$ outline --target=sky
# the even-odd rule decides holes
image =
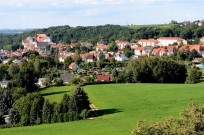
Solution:
[[[59,26],[68,25],[73,27],[80,26],[93,26],[109,24],[127,25],[128,24],[138,25],[145,24],[159,24],[170,23],[172,19],[180,22],[185,21],[204,20],[204,10],[203,6],[204,4],[204,0],[0,0],[0,29],[8,28],[11,29],[38,28],[47,28],[53,26]]]

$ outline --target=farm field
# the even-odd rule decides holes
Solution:
[[[138,29],[142,27],[154,27],[155,26],[163,28],[168,28],[172,26],[168,24],[148,24],[146,25],[140,25],[126,26],[126,27],[134,29]]]
[[[138,120],[156,121],[161,120],[165,120],[166,117],[172,116],[178,119],[179,115],[179,111],[186,108],[188,103],[193,101],[201,105],[204,105],[204,93],[202,84],[192,85],[188,84],[107,84],[105,85],[95,85],[85,86],[84,89],[87,92],[91,102],[99,109],[100,116],[93,120],[85,120],[65,123],[47,124],[37,126],[25,127],[14,128],[8,129],[1,129],[0,134],[7,135],[32,135],[36,134],[41,135],[62,135],[66,134],[77,135],[99,135],[106,134],[129,135],[131,134],[131,130],[135,128]],[[64,86],[59,88],[55,87],[50,88],[40,91],[45,97],[50,100],[59,102],[59,96],[65,92],[69,92],[73,87],[69,86]],[[56,92],[61,91],[60,95]],[[54,95],[56,95],[57,99]]]

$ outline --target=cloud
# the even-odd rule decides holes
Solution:
[[[59,4],[57,2],[53,2],[49,5],[53,6],[57,6]]]
[[[142,3],[145,4],[151,4],[161,2],[170,2],[174,0],[142,0]]]
[[[18,3],[17,6],[18,7],[22,7],[25,6],[21,3]]]

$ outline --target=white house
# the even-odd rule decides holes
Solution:
[[[24,47],[25,48],[34,50],[34,48],[39,47],[44,47],[49,44],[55,44],[52,42],[52,38],[47,36],[44,34],[38,34],[34,37],[30,37],[32,36],[27,37],[25,40],[22,40],[22,44]]]
[[[154,39],[141,39],[138,41],[138,45],[139,44],[144,47],[149,46],[154,47],[158,45],[159,41]]]
[[[7,88],[9,82],[7,81],[4,81],[0,82],[1,89],[2,88]]]
[[[128,58],[124,55],[125,54],[120,53],[116,53],[115,60],[120,61],[126,61],[130,59]]]
[[[157,39],[159,41],[159,45],[162,46],[169,46],[170,44],[177,43],[178,45],[182,42],[187,42],[185,40],[179,37],[161,37]]]
[[[15,58],[12,62],[16,64],[20,63],[21,60],[16,59]]]
[[[45,86],[46,78],[39,78],[37,83],[35,84],[37,84],[41,87],[45,87],[46,85]]]
[[[119,50],[124,48],[125,46],[130,45],[128,46],[132,45],[129,43],[131,42],[123,41],[116,40],[115,43],[116,41],[116,45],[117,45]]]
[[[153,50],[149,47],[136,47],[134,50],[135,55],[139,56],[144,55],[150,56],[152,51]]]
[[[78,69],[80,67],[74,62],[72,62],[69,66],[70,69]]]

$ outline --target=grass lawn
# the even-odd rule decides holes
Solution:
[[[62,100],[63,96],[65,93],[69,94],[71,89],[75,88],[73,87],[75,86],[60,86],[56,87],[44,88],[39,91],[39,93],[43,95],[45,99],[47,99],[51,102],[60,102]]]
[[[64,123],[50,124],[46,124],[38,126],[28,127],[13,128],[9,129],[4,129],[0,130],[0,134],[7,135],[31,135],[38,134],[47,135],[45,134],[54,135],[62,135],[66,134],[77,135],[99,135],[106,134],[129,135],[131,134],[131,130],[135,128],[138,120],[156,121],[160,120],[164,120],[166,117],[173,116],[178,119],[179,115],[179,111],[187,107],[188,103],[193,101],[201,105],[204,105],[204,91],[203,89],[204,85],[200,84],[195,85],[179,84],[109,84],[105,85],[95,85],[85,86],[84,88],[90,98],[90,100],[99,110],[100,116],[93,120],[88,120],[72,122]],[[51,91],[58,92],[58,90],[63,91],[67,91],[60,87],[53,87],[48,89],[41,91],[42,94],[49,93],[44,91]],[[47,95],[44,97],[53,101],[59,101],[58,99],[59,94],[58,93],[56,95],[58,98],[54,96],[56,94]],[[65,86],[68,90],[69,91],[70,86]]]
[[[137,29],[143,27],[151,27],[158,26],[156,27],[166,28],[164,27],[168,28],[172,26],[168,24],[148,24],[146,25],[140,25],[126,26],[126,27],[134,29]]]

